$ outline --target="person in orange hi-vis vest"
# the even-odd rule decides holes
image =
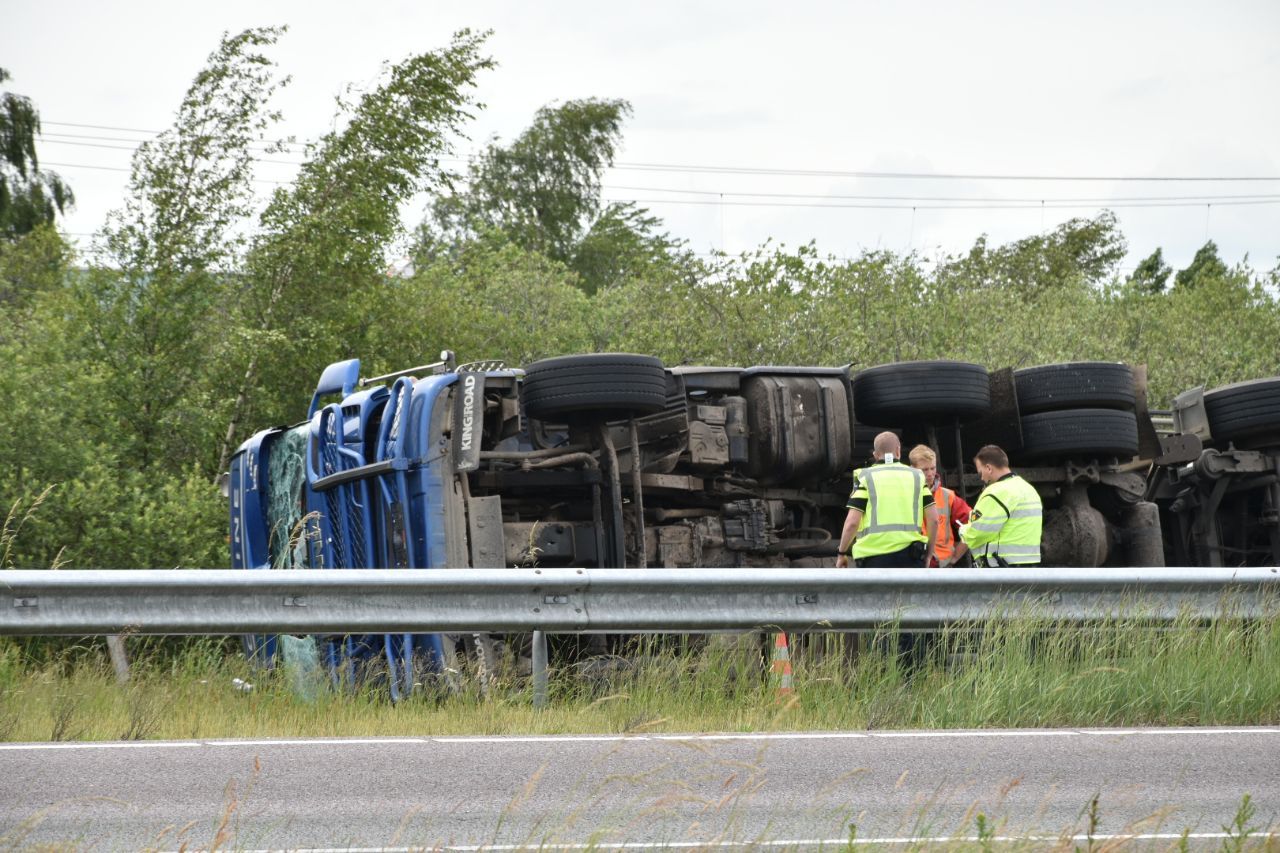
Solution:
[[[921,444],[913,448],[908,455],[912,466],[921,471],[927,484],[932,491],[938,516],[937,534],[933,553],[929,562],[929,567],[951,567],[954,563],[959,524],[968,523],[971,509],[964,499],[943,485],[937,470],[936,453],[928,446]]]

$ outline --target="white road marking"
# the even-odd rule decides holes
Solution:
[[[430,848],[434,850],[474,853],[481,851],[567,851],[613,849],[642,850],[683,849],[735,849],[835,847],[842,848],[851,843],[848,838],[808,838],[746,841],[628,842],[554,843],[520,844],[440,845]],[[1151,833],[1075,835],[992,836],[989,840],[997,843],[1060,842],[1088,842],[1167,840],[1222,840],[1236,837],[1228,833]],[[861,837],[853,840],[852,845],[904,845],[956,843],[976,843],[982,840],[975,836]],[[368,848],[293,848],[299,853],[407,853],[423,849],[419,847],[391,848],[386,847]],[[1252,836],[1259,839],[1274,838],[1273,834]],[[269,853],[265,850],[249,853]]]
[[[385,744],[415,744],[428,742],[428,738],[380,737],[370,737],[368,738],[332,738],[316,739],[306,738],[284,739],[215,739],[200,741],[201,745],[220,747],[253,746],[275,746],[286,745],[299,746],[322,745],[329,746],[338,745]]]
[[[184,748],[200,747],[206,745],[199,741],[165,741],[143,742],[64,742],[0,744],[0,750],[7,751],[42,750],[112,749],[139,749]]]
[[[618,735],[531,735],[527,736],[444,736],[424,738],[424,742],[445,743],[497,743],[568,742],[610,742],[630,740],[648,740],[648,736]]]
[[[927,739],[1073,737],[1084,736],[1106,737],[1159,736],[1280,735],[1280,727],[1180,728],[1086,729],[1014,729],[929,731],[925,730],[895,731],[738,733],[668,734],[474,736],[396,737],[289,739],[218,739],[179,741],[14,743],[0,744],[0,751],[99,749],[146,749],[210,747],[429,744],[570,743],[618,742],[757,741],[882,739]]]
[[[890,731],[873,733],[872,737],[881,738],[972,738],[995,737],[1071,737],[1078,736],[1083,733],[1078,730],[1032,730],[994,730],[989,732],[980,730],[964,731],[910,731],[896,732]]]

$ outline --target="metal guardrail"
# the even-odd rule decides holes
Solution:
[[[867,570],[863,569],[505,569],[244,571],[240,570],[0,571],[0,635],[348,633],[511,632],[707,632],[772,627],[787,630],[872,628],[895,620],[904,628],[928,628],[959,621],[990,619],[1027,607],[1047,618],[1079,622],[1123,614],[1167,622],[1183,614],[1210,619],[1229,607],[1232,613],[1253,618],[1280,610],[1280,573],[1276,568],[1186,568]]]

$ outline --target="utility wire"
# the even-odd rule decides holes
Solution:
[[[859,209],[924,210],[993,210],[997,209],[1030,210],[1042,209],[1040,204],[988,204],[984,203],[941,205],[917,204],[834,204],[795,202],[762,202],[677,199],[654,199],[620,198],[604,200],[619,203],[754,207]],[[1200,207],[1205,205],[1204,201],[1179,201],[1175,202],[1129,202],[1096,204],[1059,203],[1042,205],[1048,209],[1138,208],[1149,207]],[[1235,206],[1280,204],[1280,195],[1260,200],[1213,202],[1220,206]]]
[[[1047,205],[1061,204],[1106,205],[1134,202],[1172,202],[1221,203],[1244,200],[1272,200],[1279,197],[1274,193],[1220,195],[1216,194],[1201,194],[1189,196],[1070,197],[1047,198],[1039,197],[1014,197],[978,198],[971,196],[866,195],[765,192],[741,192],[658,187],[643,187],[605,184],[601,188],[608,190],[714,196],[718,205],[722,198],[759,198],[814,199],[822,201],[893,201],[1004,204],[1024,204]],[[136,150],[123,146],[98,143],[75,142],[51,138],[50,143],[117,150]],[[297,166],[302,166],[304,162],[255,157],[253,162]],[[91,167],[80,164],[49,164],[67,167],[110,169],[106,167]],[[287,182],[262,180],[263,182],[279,184]],[[724,202],[736,204],[741,202]]]
[[[126,173],[131,172],[131,169],[119,167],[84,164],[67,163],[63,163],[44,161],[41,165],[63,168],[75,168]]]
[[[1280,195],[1260,196],[1176,197],[1176,201],[1152,197],[1137,197],[1143,200],[1100,200],[1092,204],[1089,199],[1062,199],[1042,200],[937,198],[931,200],[958,202],[953,204],[863,204],[768,201],[731,201],[715,199],[616,198],[603,200],[618,203],[694,205],[711,206],[854,209],[923,210],[979,210],[1048,208],[1055,209],[1132,208],[1153,207],[1198,207],[1206,204],[1208,199],[1213,204],[1225,206],[1263,205],[1280,203]],[[58,168],[85,169],[129,173],[130,169],[118,167],[45,161],[45,165]],[[916,197],[902,196],[800,196],[799,198],[878,199],[912,201]],[[253,178],[252,182],[274,185],[289,185],[288,181]],[[757,196],[752,193],[724,193],[724,195]],[[657,188],[634,188],[653,191]]]
[[[725,174],[774,175],[814,177],[841,177],[887,179],[991,180],[1016,181],[1107,182],[1280,182],[1280,176],[1208,176],[1166,175],[1162,176],[1106,175],[999,174],[979,173],[930,173],[859,170],[826,170],[723,166],[688,164],[615,162],[613,169],[649,171]],[[99,125],[46,121],[41,124],[157,135],[157,131]]]
[[[679,188],[642,187],[615,185],[603,185],[603,189],[639,192],[652,192],[750,198],[785,198],[831,200],[881,200],[959,202],[971,201],[1039,204],[1046,202],[1177,201],[1196,201],[1202,203],[1207,201],[1280,198],[1278,192],[1236,195],[1203,194],[1187,196],[1076,197],[1047,198],[1043,196],[986,198],[975,197],[898,195],[860,195],[797,193],[703,190]]]
[[[162,131],[78,123],[73,123],[42,120],[40,125],[102,130],[118,132],[144,134],[150,137],[155,137],[161,135]],[[53,135],[77,138],[96,139],[114,141],[142,142],[148,140],[137,140],[129,138],[109,137],[94,135],[83,135],[54,132],[42,133],[41,136]],[[307,148],[305,143],[281,141],[278,145],[288,148]],[[265,146],[248,146],[257,150],[265,150]]]
[[[53,136],[59,134],[42,134],[41,143],[114,150],[137,151],[137,145],[131,146],[116,145],[99,142],[84,142],[61,139],[44,138],[48,136]],[[266,157],[253,157],[254,162],[296,166],[306,165],[304,161],[284,160]],[[249,146],[250,150],[267,151],[265,147]],[[138,146],[147,140],[137,140]]]
[[[127,168],[85,164],[67,163],[63,163],[44,161],[43,165],[59,168],[86,169],[101,171],[107,171],[123,173],[129,173],[133,170]],[[257,178],[251,178],[251,182],[275,185],[287,185],[292,182],[286,181]]]
[[[933,173],[784,169],[694,165],[627,163],[614,163],[614,168],[650,171],[726,174],[775,175],[815,177],[838,177],[888,179],[1000,180],[1005,181],[1104,182],[1214,182],[1220,181],[1239,182],[1280,182],[1280,176],[1152,176],[1116,175],[1055,175],[964,173]]]

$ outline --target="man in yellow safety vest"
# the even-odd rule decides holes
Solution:
[[[876,436],[873,445],[875,464],[854,471],[854,487],[848,503],[848,511],[842,532],[836,567],[848,567],[850,551],[859,568],[903,568],[924,567],[933,551],[937,529],[937,515],[934,508],[934,499],[921,472],[898,461],[902,449],[898,437],[893,432],[883,432]]]
[[[987,445],[978,451],[974,459],[975,468],[986,485],[974,507],[969,524],[960,527],[961,541],[956,550],[956,560],[967,552],[972,553],[976,566],[1029,567],[1040,565],[1043,504],[1035,487],[1011,471],[1006,453],[996,445]]]

